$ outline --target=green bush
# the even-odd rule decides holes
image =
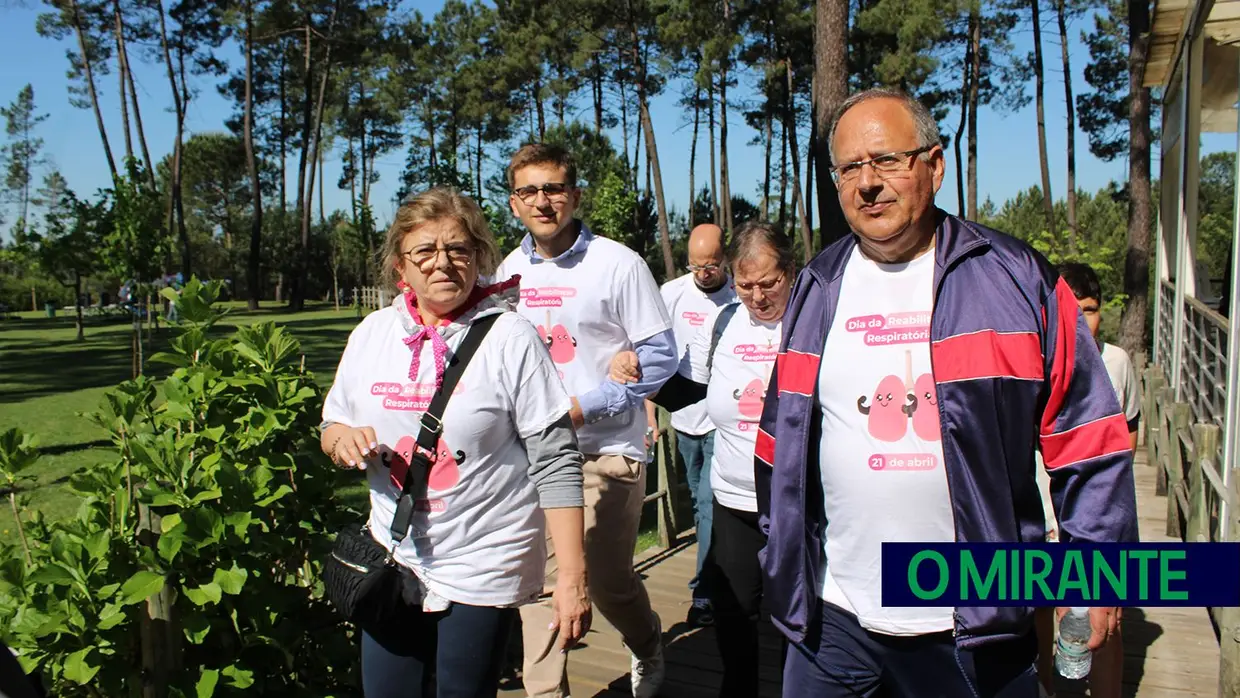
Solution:
[[[179,293],[166,288],[184,320],[169,352],[150,357],[176,366],[171,376],[158,382],[143,377],[112,389],[92,418],[110,432],[116,459],[75,474],[68,485],[83,499],[77,517],[52,524],[31,511],[20,542],[0,551],[0,632],[16,651],[25,670],[39,673],[54,696],[141,696],[145,682],[168,685],[156,695],[185,696],[237,695],[300,696],[352,695],[357,685],[357,654],[351,632],[323,597],[319,572],[336,530],[361,516],[337,498],[343,476],[318,449],[317,432],[322,396],[312,377],[300,367],[298,341],[270,322],[239,329],[230,337],[212,337],[212,327],[222,314],[212,307],[220,291],[218,283],[203,286],[195,278]],[[12,430],[0,435],[0,470],[12,487],[38,455],[32,439]]]

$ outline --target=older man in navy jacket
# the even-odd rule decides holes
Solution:
[[[1018,240],[936,209],[933,201],[944,175],[944,156],[935,120],[920,103],[898,92],[874,90],[855,95],[842,104],[829,136],[840,202],[853,233],[829,247],[800,273],[789,307],[780,354],[771,380],[755,454],[760,520],[768,541],[762,557],[773,621],[792,643],[785,669],[785,696],[992,696],[1037,698],[1033,613],[1026,607],[900,608],[881,603],[881,542],[1042,542],[1045,522],[1035,475],[1035,450],[1040,450],[1052,479],[1052,497],[1064,541],[1134,541],[1137,537],[1135,494],[1125,420],[1074,296],[1045,258]],[[1119,624],[1119,608],[1093,608],[1091,648],[1100,646]]]

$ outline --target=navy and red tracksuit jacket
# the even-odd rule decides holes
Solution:
[[[942,432],[942,442],[957,542],[1044,542],[1045,518],[1035,472],[1035,449],[1039,449],[1051,478],[1051,495],[1063,542],[1130,542],[1138,540],[1135,490],[1126,422],[1100,356],[1071,290],[1044,256],[1014,238],[937,210],[933,309],[930,329],[931,359]],[[760,526],[768,540],[760,556],[772,621],[792,642],[801,643],[819,612],[824,535],[827,529],[818,459],[821,430],[820,392],[832,387],[818,384],[820,361],[840,360],[821,355],[837,308],[843,272],[857,244],[852,234],[825,249],[798,275],[784,319],[783,339],[769,385],[754,455]],[[954,612],[957,646],[966,647],[1023,636],[1031,628],[1032,607],[958,607]]]

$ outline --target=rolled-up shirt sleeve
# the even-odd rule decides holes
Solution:
[[[608,378],[596,388],[578,397],[584,420],[587,424],[620,414],[641,405],[643,400],[656,392],[677,370],[679,363],[674,336],[670,329],[635,343],[634,351],[637,355],[641,378],[634,384],[621,384]]]
[[[583,457],[579,450],[577,439],[569,415],[565,415],[542,431],[535,432],[522,439],[530,462],[528,473],[538,492],[540,505],[544,509],[578,507],[584,506],[583,482]]]

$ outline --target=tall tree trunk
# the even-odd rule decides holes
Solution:
[[[708,90],[709,149],[710,165],[710,198],[712,203],[713,221],[715,225],[722,226],[721,209],[717,183],[716,148],[715,135],[716,131],[714,90],[712,85]]]
[[[546,125],[544,107],[541,97],[542,88],[541,81],[541,74],[536,78],[532,88],[534,101],[536,106],[538,123],[538,137],[541,142],[545,137]]]
[[[1067,128],[1067,179],[1066,183],[1067,223],[1070,250],[1074,255],[1077,250],[1077,230],[1075,177],[1076,173],[1075,152],[1075,131],[1076,127],[1071,79],[1072,74],[1069,56],[1066,11],[1066,0],[1057,0],[1056,5],[1063,66]]]
[[[675,277],[675,268],[670,237],[670,230],[655,137],[647,101],[647,78],[646,65],[643,57],[632,0],[628,0],[629,24],[636,80],[635,84],[638,100],[640,125],[645,136],[647,163],[648,171],[653,173],[653,185],[658,217],[658,225],[667,281]]]
[[[1133,356],[1145,348],[1147,318],[1152,214],[1150,159],[1150,90],[1143,86],[1145,68],[1148,59],[1150,22],[1149,5],[1142,0],[1128,0],[1129,31],[1129,89],[1132,96],[1129,106],[1129,170],[1128,247],[1125,259],[1124,292],[1128,297],[1121,322],[1120,345]]]
[[[591,77],[593,101],[594,105],[596,134],[601,135],[603,130],[604,112],[604,96],[603,73],[600,60],[598,53],[595,53],[593,59],[594,70]]]
[[[695,204],[696,198],[695,181],[696,146],[698,141],[701,107],[700,109],[700,99],[701,91],[700,86],[695,86],[693,101],[694,118],[693,123],[693,135],[691,141],[688,180],[689,187],[688,226],[691,231],[695,224]]]
[[[969,37],[966,43],[966,52],[962,62],[963,70],[961,86],[961,109],[958,124],[953,142],[953,147],[956,160],[956,176],[957,186],[958,216],[966,217],[965,186],[964,176],[966,170],[962,152],[962,142],[967,122],[971,81],[971,59],[972,49],[971,38],[972,16],[970,16],[969,24],[970,28]]]
[[[814,155],[818,183],[817,198],[821,244],[824,248],[851,232],[839,204],[839,198],[831,172],[832,165],[828,135],[831,122],[838,107],[846,99],[848,70],[847,61],[849,0],[816,0],[816,15],[814,39],[815,70],[814,89],[815,120],[814,125],[816,150]]]
[[[288,113],[286,82],[287,78],[286,59],[286,47],[282,38],[279,45],[280,56],[279,61],[279,99],[280,103],[279,138],[280,162],[279,168],[280,174],[279,186],[281,219],[283,225],[287,215],[287,148],[288,132],[287,123]]]
[[[1035,91],[1037,130],[1042,181],[1043,204],[1048,232],[1054,239],[1057,234],[1054,218],[1053,196],[1051,189],[1044,112],[1044,72],[1041,41],[1040,8],[1040,0],[1030,0],[1033,32],[1034,54]]]
[[[128,111],[127,82],[126,76],[128,68],[124,50],[124,39],[122,33],[122,23],[119,0],[113,0],[114,36],[116,45],[117,63],[117,70],[119,85],[118,97],[120,105],[121,117],[125,146],[126,158],[133,159],[133,152],[132,135]]]
[[[483,130],[479,127],[476,133],[476,155],[477,163],[475,172],[476,178],[476,200],[480,202],[484,200],[482,188]]]
[[[813,126],[816,120],[816,107],[814,103],[811,86],[811,93],[809,97],[811,113],[810,122],[811,126],[809,147],[807,153],[805,166],[806,182],[802,192],[805,204],[807,225],[812,232],[814,228],[813,222],[814,206],[811,198],[814,191],[814,157],[817,146],[816,141],[817,133]]]
[[[772,130],[772,121],[769,104],[769,95],[768,95],[763,127],[764,155],[763,194],[760,209],[760,218],[764,221],[769,220],[771,175],[771,159],[773,135]]]
[[[787,213],[788,171],[788,146],[789,138],[787,121],[785,113],[784,123],[781,126],[780,187],[780,200],[779,215],[778,219],[780,228],[784,229],[786,225]]]
[[[88,92],[108,166],[113,180],[117,179],[118,173],[110,146],[109,140],[99,104],[93,73],[93,61],[88,48],[88,44],[82,24],[82,20],[76,0],[68,0],[82,61],[82,65]]]
[[[979,9],[975,8],[971,13],[970,42],[971,79],[969,86],[968,113],[967,218],[976,221],[978,216],[977,175],[977,152],[978,148],[977,115],[979,106],[980,94],[979,86],[981,70],[981,42],[982,22]]]
[[[295,211],[300,221],[306,220],[306,210],[310,204],[307,200],[307,185],[306,181],[312,155],[313,141],[313,117],[315,72],[312,57],[312,37],[313,29],[311,16],[308,11],[303,19],[303,72],[304,78],[302,108],[302,123],[301,127],[302,141],[300,146]],[[294,255],[290,285],[288,308],[294,312],[303,308],[303,282],[305,271],[302,266],[308,258],[309,248],[308,230],[301,230],[300,247]]]
[[[793,196],[793,205],[796,209],[801,228],[803,247],[804,262],[808,264],[813,256],[812,230],[808,221],[806,203],[801,194],[799,152],[796,129],[794,86],[791,55],[785,58],[785,70],[787,82],[785,125],[786,139],[789,143],[792,158]]]
[[[355,227],[359,224],[359,203],[357,191],[357,184],[358,178],[357,169],[358,157],[353,138],[351,134],[348,140],[348,160],[351,165],[352,172],[349,179],[351,208],[352,212],[352,220]]]
[[[337,14],[342,0],[337,0],[328,23],[322,70],[317,91],[316,103],[312,117],[311,126],[306,132],[308,138],[313,135],[313,149],[309,154],[309,178],[304,196],[299,192],[301,223],[301,262],[296,268],[290,303],[290,307],[295,310],[303,310],[306,296],[307,276],[310,258],[310,235],[315,167],[321,142],[321,131],[327,87],[331,71],[332,41]]]
[[[168,40],[165,11],[162,0],[157,0],[161,47],[173,100],[175,119],[175,136],[170,177],[170,194],[169,231],[175,224],[181,246],[182,258],[182,272],[186,278],[192,275],[192,253],[184,218],[182,195],[182,164],[185,105],[183,101],[184,77],[182,69],[182,84],[178,86],[177,73],[174,65]],[[178,51],[183,67],[183,52]],[[135,108],[137,102],[135,95]]]
[[[248,172],[251,182],[252,215],[249,257],[247,264],[248,308],[253,311],[259,309],[260,287],[260,259],[262,228],[262,197],[261,184],[254,144],[254,120],[253,116],[254,70],[253,7],[254,0],[247,0],[244,4],[245,12],[245,58],[246,64],[244,96],[243,136]]]
[[[127,45],[121,44],[124,50],[126,67],[125,71],[128,90],[133,107],[134,123],[149,183],[153,190],[157,188],[154,162],[151,158],[145,135],[138,96],[132,70],[129,69],[129,63]]]
[[[725,57],[721,71],[720,94],[720,179],[722,206],[723,226],[730,238],[733,231],[733,219],[730,186],[727,140],[727,98],[728,58]],[[730,0],[725,0],[725,18],[729,13]]]

